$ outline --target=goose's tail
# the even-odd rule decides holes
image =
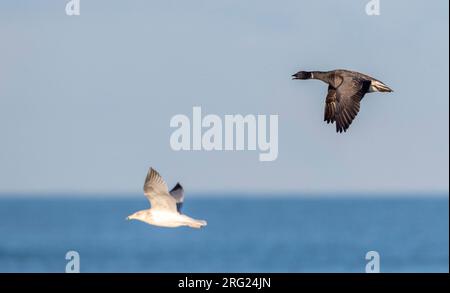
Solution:
[[[383,83],[379,81],[375,80],[372,80],[371,83],[371,85],[369,89],[370,92],[393,92],[393,90]]]

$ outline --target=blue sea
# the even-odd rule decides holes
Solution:
[[[74,250],[80,254],[80,272],[364,272],[367,262],[365,258],[367,251],[377,251],[380,256],[380,272],[449,272],[449,207],[448,196],[425,198],[404,197],[388,198],[314,198],[274,197],[262,198],[226,196],[211,199],[190,197],[183,208],[185,213],[197,218],[208,220],[208,226],[199,230],[187,228],[158,228],[136,221],[126,221],[125,217],[137,210],[146,208],[148,203],[141,194],[127,198],[22,198],[0,198],[0,272],[64,272],[67,261],[65,257],[67,251]]]

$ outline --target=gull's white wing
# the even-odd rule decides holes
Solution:
[[[180,183],[177,183],[174,188],[170,191],[170,195],[176,200],[176,204],[178,212],[180,212],[181,209],[183,204],[184,198],[184,190]]]
[[[167,185],[164,180],[157,171],[152,168],[150,168],[146,177],[144,187],[144,193],[150,202],[152,209],[159,210],[169,211],[173,212],[177,212],[177,205],[176,199],[169,194]]]

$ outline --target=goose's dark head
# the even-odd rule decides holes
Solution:
[[[293,75],[292,76],[294,80],[297,79],[302,80],[309,79],[313,76],[312,75],[310,72],[304,71],[300,71],[298,72]]]

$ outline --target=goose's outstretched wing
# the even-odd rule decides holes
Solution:
[[[324,115],[324,120],[328,123],[334,123],[335,119],[335,115],[337,106],[336,91],[336,89],[331,86],[329,86],[328,91],[327,98],[326,96]]]
[[[159,210],[169,211],[173,212],[177,212],[177,206],[175,198],[169,194],[167,184],[157,171],[152,168],[150,168],[147,174],[144,185],[144,193],[150,202],[152,209]]]
[[[174,188],[170,191],[170,195],[176,200],[176,204],[178,212],[180,212],[183,204],[184,196],[184,192],[183,188],[180,183],[177,183]]]
[[[369,89],[371,82],[368,80],[364,80],[350,77],[346,77],[341,84],[336,90],[336,107],[334,115],[334,119],[336,122],[336,132],[346,132],[352,122],[357,115],[360,109],[360,102]]]

